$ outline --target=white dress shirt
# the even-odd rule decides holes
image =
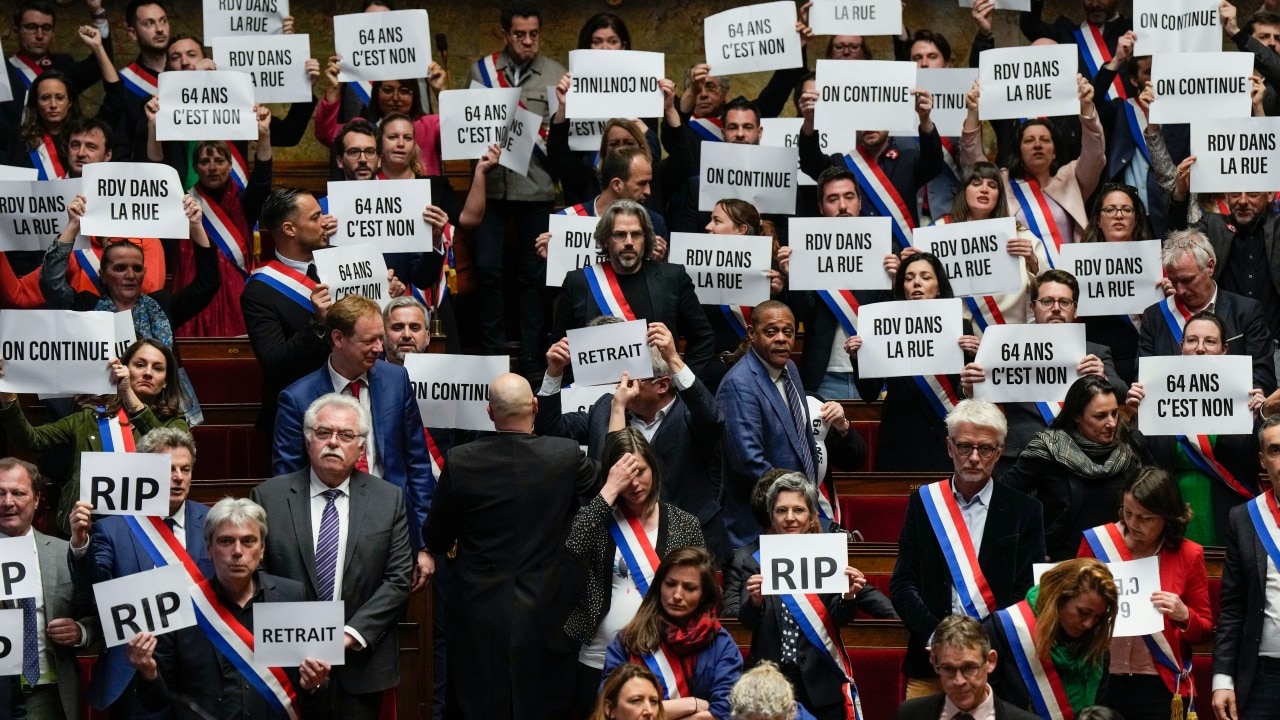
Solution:
[[[350,478],[346,478],[336,489],[340,491],[333,503],[338,514],[339,530],[334,580],[334,593],[333,600],[341,600],[347,540],[349,533],[349,498]],[[318,545],[322,518],[327,502],[322,494],[331,488],[321,482],[312,469],[310,473],[310,502],[313,551]]]
[[[1280,572],[1268,554],[1266,561],[1266,574],[1265,579],[1263,617],[1258,655],[1261,657],[1280,658]],[[1235,685],[1233,675],[1217,672],[1212,678],[1212,690],[1229,689],[1234,691]],[[1252,572],[1251,568],[1247,571]]]

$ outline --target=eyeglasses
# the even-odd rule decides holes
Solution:
[[[935,664],[934,668],[940,677],[953,678],[959,675],[963,675],[966,679],[971,680],[975,679],[983,666],[979,664],[968,664],[958,667],[947,666],[945,665],[940,666]]]
[[[862,44],[854,44],[838,43],[831,46],[833,52],[840,53],[851,53],[860,51],[862,48]]]
[[[336,435],[341,442],[347,444],[354,442],[361,437],[358,433],[348,430],[337,430],[323,426],[313,429],[313,436],[317,439],[323,441],[327,441],[331,439]]]
[[[1127,217],[1134,215],[1136,209],[1132,206],[1106,206],[1101,209],[1101,214],[1105,216],[1112,217],[1118,216]]]
[[[953,446],[960,457],[968,457],[976,450],[980,458],[987,459],[991,457],[1003,447],[999,445],[994,446],[990,445],[976,445],[969,443],[958,443],[951,441]]]
[[[1203,346],[1206,348],[1219,348],[1223,343],[1217,338],[1207,338],[1185,337],[1183,343],[1184,346],[1194,347]]]
[[[390,96],[395,95],[409,97],[413,95],[413,88],[409,86],[405,86],[393,87],[389,85],[383,85],[378,89],[381,94]]]
[[[646,234],[642,231],[630,231],[632,232],[618,230],[611,233],[611,238],[615,240],[639,239],[643,239]]]
[[[22,31],[31,34],[39,32],[46,34],[50,34],[54,32],[54,24],[45,24],[27,23],[19,26]]]
[[[1042,309],[1048,310],[1057,305],[1065,309],[1069,309],[1074,306],[1075,302],[1072,298],[1040,298],[1035,301]]]
[[[348,158],[353,159],[360,159],[361,157],[372,158],[377,156],[378,152],[376,148],[349,148],[344,151],[344,155]]]

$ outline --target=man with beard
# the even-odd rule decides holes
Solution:
[[[124,18],[127,34],[138,44],[139,54],[136,60],[118,71],[126,92],[122,93],[123,114],[115,127],[116,144],[113,153],[122,160],[136,159],[141,160],[146,157],[146,134],[141,123],[145,122],[145,105],[153,97],[158,95],[158,75],[166,69],[170,28],[166,5],[158,0],[133,0],[125,7]]]

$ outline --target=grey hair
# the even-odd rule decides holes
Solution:
[[[267,515],[264,509],[252,500],[245,498],[224,497],[211,507],[204,521],[204,539],[207,547],[212,547],[215,535],[221,526],[227,524],[239,526],[252,522],[257,524],[260,535],[260,541],[265,542],[268,531]]]
[[[1161,256],[1162,265],[1167,268],[1175,265],[1185,254],[1191,254],[1195,261],[1198,269],[1205,270],[1209,262],[1217,257],[1211,244],[1204,234],[1197,230],[1187,229],[1171,233],[1163,245]]]
[[[1263,435],[1267,429],[1280,425],[1280,413],[1277,413],[1264,417],[1259,427],[1257,437],[1259,451],[1265,451]]]
[[[371,422],[369,414],[357,400],[352,397],[335,392],[323,395],[312,402],[305,412],[303,421],[304,433],[307,438],[312,437],[317,421],[318,413],[329,406],[351,410],[357,413],[358,419],[358,431],[361,438],[367,438],[370,431]]]
[[[645,236],[642,255],[646,260],[650,257],[656,242],[656,236],[651,217],[645,207],[631,200],[619,199],[610,205],[600,217],[597,223],[594,236],[597,246],[602,251],[607,247],[607,243],[613,231],[615,219],[619,215],[631,215],[638,218]]]
[[[382,309],[382,317],[384,324],[388,321],[393,311],[406,307],[412,307],[420,310],[423,314],[424,319],[429,318],[430,314],[426,306],[411,295],[404,295],[393,299]]]
[[[965,399],[958,403],[952,411],[946,416],[945,423],[949,437],[953,435],[958,425],[962,423],[968,423],[978,427],[990,428],[996,431],[998,441],[1004,443],[1008,430],[1007,421],[1002,411],[995,405],[987,401],[978,399]]]
[[[795,716],[796,702],[793,689],[789,681],[773,662],[763,660],[757,666],[742,674],[730,692],[729,701],[733,720],[792,720]]]
[[[185,448],[190,452],[193,462],[196,457],[196,446],[192,434],[188,431],[173,427],[159,427],[150,431],[139,440],[136,445],[136,451],[143,453],[155,453],[164,450],[172,450],[180,447]]]
[[[819,505],[818,494],[815,484],[802,472],[794,471],[778,477],[770,486],[765,495],[766,504],[765,511],[771,515],[775,504],[781,492],[796,492],[802,495],[811,514],[817,514]]]
[[[980,650],[984,663],[991,650],[990,638],[980,623],[974,618],[962,614],[946,616],[938,625],[932,638],[931,651],[935,659],[940,648],[948,647]]]
[[[722,86],[727,96],[731,86],[730,76],[709,75],[706,77],[716,79],[718,83]],[[692,72],[694,66],[690,66],[684,73],[684,85],[686,88],[690,87]]]

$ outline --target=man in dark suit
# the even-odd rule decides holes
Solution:
[[[1021,600],[1033,583],[1032,564],[1045,558],[1042,509],[1038,501],[993,480],[991,473],[998,459],[1007,431],[1006,419],[997,406],[982,400],[962,400],[947,417],[947,450],[954,463],[954,475],[943,482],[924,486],[911,496],[899,540],[899,550],[890,585],[890,595],[896,610],[910,634],[902,672],[907,678],[908,699],[939,692],[941,688],[926,647],[942,619],[952,614],[983,616]],[[985,578],[995,604],[985,599],[972,582],[952,575],[948,555]],[[967,531],[976,555],[976,568],[968,560],[957,533]],[[936,527],[932,518],[963,517],[964,523],[950,527],[940,521]],[[926,503],[935,509],[927,512]]]
[[[576,442],[563,438],[539,437],[533,434],[538,404],[525,377],[505,373],[489,387],[489,414],[499,434],[455,447],[448,455],[425,531],[426,548],[440,554],[457,545],[457,556],[451,571],[448,611],[450,683],[465,719],[498,720],[505,718],[549,718],[566,716],[569,692],[562,678],[570,677],[576,652],[561,629],[574,603],[575,584],[567,581],[564,542],[579,498],[596,492],[597,464],[583,456]]]
[[[994,670],[998,660],[996,651],[991,648],[990,640],[980,623],[972,618],[962,615],[951,615],[942,619],[933,636],[931,651],[932,661],[940,676],[942,693],[914,698],[901,704],[897,712],[897,720],[937,720],[941,718],[975,717],[992,718],[996,720],[1036,720],[1037,716],[1006,702],[995,696],[988,682],[988,675]]]
[[[56,16],[54,4],[40,0],[25,0],[18,4],[12,16],[17,44],[16,52],[5,65],[14,100],[0,104],[0,113],[11,129],[19,127],[26,89],[31,85],[32,81],[46,70],[53,69],[66,73],[73,84],[72,92],[81,93],[101,81],[103,72],[93,52],[78,61],[65,53],[55,53],[52,48],[56,29]],[[110,24],[102,0],[88,0],[86,4],[90,12],[91,24],[100,33],[106,53],[111,56]]]
[[[628,319],[643,319],[664,324],[674,336],[685,341],[685,360],[697,376],[705,378],[707,368],[714,358],[714,335],[696,295],[693,283],[683,266],[650,260],[655,247],[656,236],[648,213],[641,204],[620,199],[605,210],[596,226],[595,241],[608,258],[606,263],[594,267],[615,280],[619,294],[610,291],[614,282],[600,283],[599,294],[591,288],[587,275],[593,268],[578,269],[566,274],[551,336],[556,339],[564,337],[568,329],[585,327],[590,320],[598,316],[620,314],[612,308],[625,304],[622,314]]]
[[[94,522],[91,503],[78,501],[70,514],[71,536],[69,558],[74,578],[79,588],[87,592],[93,584],[154,569],[155,564],[124,518],[119,516],[105,516]],[[205,578],[213,577],[213,568],[206,549],[204,529],[208,507],[198,502],[187,502],[196,454],[195,442],[189,432],[176,428],[161,427],[150,432],[137,443],[137,452],[171,454],[169,513],[165,520],[181,546],[186,550]],[[99,655],[92,674],[87,697],[90,706],[100,710],[108,710],[112,718],[128,719],[151,717],[136,703],[134,689],[135,668],[128,662],[126,646],[121,645],[105,649]]]
[[[1079,72],[1092,79],[1095,70],[1104,64],[1096,59],[1086,60],[1086,55],[1093,55],[1082,43],[1083,38],[1082,27],[1087,24],[1091,41],[1099,35],[1102,39],[1101,43],[1109,59],[1116,51],[1119,38],[1132,30],[1132,20],[1120,14],[1117,8],[1119,0],[1082,0],[1081,4],[1084,11],[1085,23],[1080,23],[1061,15],[1050,24],[1043,19],[1045,0],[1031,0],[1031,11],[1019,13],[1019,26],[1027,40],[1033,42],[1040,39],[1050,39],[1059,44],[1075,44],[1079,52]],[[1140,88],[1130,86],[1125,89],[1133,97]]]
[[[326,363],[280,392],[273,444],[273,474],[284,475],[304,469],[307,464],[303,434],[303,415],[314,400],[331,392],[353,397],[368,413],[373,423],[357,466],[359,470],[384,479],[403,490],[409,521],[409,535],[415,548],[421,545],[421,530],[430,507],[434,485],[420,411],[404,367],[378,358],[383,349],[384,325],[379,304],[363,296],[349,295],[331,306],[327,314],[327,335],[332,349]],[[422,556],[418,555],[413,590],[422,589],[426,577],[421,573]]]
[[[1209,310],[1221,319],[1226,329],[1228,354],[1252,356],[1254,386],[1268,395],[1276,389],[1276,377],[1272,336],[1266,325],[1261,305],[1255,300],[1224,290],[1214,279],[1218,262],[1214,248],[1204,234],[1194,229],[1172,233],[1163,245],[1162,260],[1166,277],[1173,290],[1172,303],[1169,298],[1146,309],[1143,314],[1139,342],[1139,357],[1181,354],[1181,324],[1174,330],[1174,325],[1200,311]]]
[[[311,403],[304,416],[306,445],[310,468],[275,477],[254,488],[250,496],[275,520],[266,541],[266,565],[273,573],[305,583],[311,596],[319,600],[341,600],[345,607],[345,664],[333,672],[333,681],[316,698],[320,718],[377,718],[384,691],[399,684],[400,674],[396,625],[409,596],[413,563],[403,492],[393,485],[355,469],[370,430],[368,413],[353,397],[330,392]]]
[[[24,717],[30,720],[74,720],[80,717],[80,700],[76,651],[89,645],[98,631],[98,619],[88,595],[75,591],[67,558],[67,542],[32,529],[31,523],[41,498],[44,481],[35,465],[10,457],[0,459],[0,535],[11,538],[32,535],[38,556],[40,596],[6,601],[4,607],[23,610],[25,617],[34,615],[31,621],[36,632],[14,639],[25,645],[22,675],[0,678],[0,717]]]
[[[1276,489],[1280,484],[1280,417],[1274,415],[1263,421],[1259,434],[1260,460],[1271,486],[1258,500],[1232,509],[1226,534],[1226,553],[1222,577],[1220,609],[1213,655],[1212,704],[1217,720],[1236,720],[1240,718],[1275,718],[1280,716],[1280,634],[1273,619],[1280,614],[1280,594],[1273,590],[1280,582],[1280,559],[1272,554],[1280,538],[1269,532],[1266,546],[1251,514],[1257,511],[1259,519],[1274,516],[1271,510],[1276,501]]]

